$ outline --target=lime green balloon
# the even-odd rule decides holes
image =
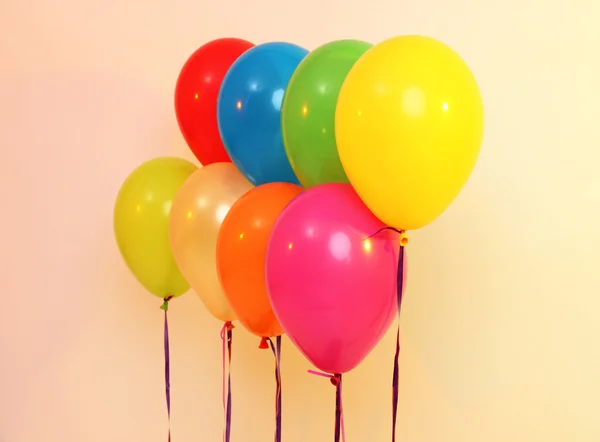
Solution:
[[[186,180],[197,168],[194,164],[179,158],[165,157],[151,160],[141,165],[131,173],[122,186],[117,197],[114,210],[114,232],[119,249],[127,265],[139,282],[151,293],[162,298],[181,295],[189,289],[189,284],[182,275],[174,259],[169,242],[169,214],[173,198]]]
[[[286,154],[297,177],[303,186],[307,188],[329,182],[349,183],[337,153],[334,127],[336,103],[342,85],[349,71],[363,54],[373,46],[368,43],[356,40],[341,40],[328,43],[316,49],[303,59],[295,71],[286,89],[282,107],[282,131]]]

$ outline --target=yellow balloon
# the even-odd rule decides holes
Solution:
[[[219,282],[216,263],[216,250],[218,233],[223,220],[234,202],[253,187],[232,163],[213,163],[198,170],[186,181],[174,199],[171,210],[169,226],[169,236],[172,250],[179,267],[210,313],[221,321],[232,321],[236,318]]]
[[[129,268],[141,284],[151,293],[162,298],[182,295],[191,287],[180,272],[172,254],[169,242],[169,211],[174,197],[187,178],[198,168],[184,159],[167,157],[150,160],[133,171],[123,184],[118,194],[114,209],[114,233],[120,251]]]
[[[387,40],[375,46],[363,55],[349,73],[342,87],[337,104],[335,122],[336,138],[340,159],[351,184],[365,203],[375,215],[388,225],[407,230],[421,228],[440,216],[456,197],[470,176],[478,157],[483,136],[483,103],[476,80],[465,62],[450,48],[437,40],[420,36],[403,36]]]

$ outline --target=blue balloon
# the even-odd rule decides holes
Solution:
[[[281,125],[281,109],[284,93],[289,81],[297,66],[308,53],[305,49],[290,43],[273,42],[255,46],[248,50],[233,63],[223,80],[218,98],[217,115],[220,134],[227,152],[235,165],[253,184],[259,185],[271,182],[286,182],[300,184],[291,167],[284,148]]]

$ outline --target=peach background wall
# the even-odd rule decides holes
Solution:
[[[168,154],[191,157],[176,128],[172,102],[175,79],[185,58],[204,41],[221,36],[239,36],[258,42],[283,39],[311,48],[333,39],[352,37],[375,42],[400,33],[420,33],[439,38],[460,51],[479,79],[487,109],[487,132],[479,164],[463,194],[437,223],[411,235],[410,275],[403,320],[399,437],[402,442],[599,442],[598,401],[600,397],[600,173],[600,57],[600,3],[595,0],[485,0],[342,0],[291,2],[268,0],[214,2],[182,0],[2,0],[0,7],[0,187],[2,206],[0,222],[0,442],[165,442],[161,302],[143,292],[121,262],[112,235],[112,205],[121,182],[134,167],[152,157]],[[171,304],[173,442],[218,441],[221,436],[219,323],[208,316],[193,293]],[[238,328],[234,352],[234,442],[271,441],[273,425],[272,355],[256,348],[257,341]],[[391,368],[394,341],[391,333],[361,367],[346,377],[345,402],[348,442],[389,441]],[[286,340],[284,347],[284,442],[325,441],[332,438],[334,391],[327,381],[304,373],[308,365]]]

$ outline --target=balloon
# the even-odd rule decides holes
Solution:
[[[340,159],[351,184],[372,212],[385,223],[400,229],[418,229],[430,223],[445,211],[458,194],[468,179],[477,160],[483,136],[483,103],[476,80],[466,64],[454,51],[442,43],[430,38],[418,36],[406,36],[389,39],[375,46],[358,61],[347,76],[340,93],[336,110],[335,129]]]
[[[268,183],[254,188],[236,201],[225,218],[219,232],[217,244],[217,268],[222,287],[236,315],[245,328],[260,337],[271,337],[281,335],[283,331],[272,310],[267,292],[265,277],[265,261],[268,239],[277,218],[286,205],[304,190],[299,186],[288,183]]]
[[[179,270],[170,248],[168,235],[169,209],[176,194],[187,178],[198,168],[184,159],[164,157],[151,160],[141,165],[130,174],[119,191],[114,208],[114,232],[118,247],[127,265],[138,281],[151,293],[162,298],[179,296],[186,292],[190,286]]]
[[[276,42],[258,45],[244,53],[231,67],[224,79],[219,95],[217,109],[219,129],[226,149],[232,160],[240,170],[253,184],[258,185],[273,182],[286,182],[299,184],[286,156],[281,133],[281,107],[285,89],[296,67],[309,51],[293,44]]]
[[[334,130],[334,116],[339,92],[346,76],[355,63],[372,45],[359,40],[341,40],[328,43],[312,51],[300,64],[289,82],[284,98],[282,110],[282,129],[286,153],[293,169],[301,184],[307,188],[327,182],[338,182],[349,183],[338,156]]]
[[[181,131],[188,145],[201,164],[206,165],[218,162],[231,162],[222,143],[218,129],[217,120],[217,97],[223,79],[227,71],[236,59],[254,45],[247,41],[234,38],[222,38],[207,43],[195,51],[186,62],[181,71],[178,78],[175,91],[175,108],[177,120]]]
[[[266,261],[266,281],[271,304],[284,331],[305,356],[318,368],[329,373],[345,373],[356,367],[376,345],[388,329],[397,312],[396,282],[398,258],[398,233],[384,231],[370,239],[369,237],[385,226],[363,204],[349,184],[329,183],[308,189],[292,201],[283,211],[275,224],[268,245]]]
[[[236,320],[235,316],[221,288],[218,278],[216,266],[216,248],[218,232],[222,222],[233,203],[246,192],[253,187],[231,163],[215,163],[197,170],[185,183],[177,194],[172,204],[169,226],[169,237],[174,256],[181,270],[210,313],[218,319],[226,322]]]

